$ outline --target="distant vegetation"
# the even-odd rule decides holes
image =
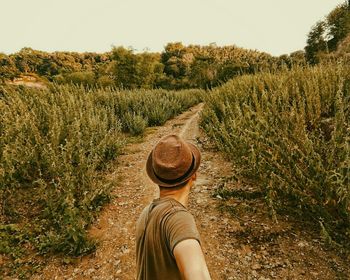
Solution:
[[[130,135],[141,135],[148,126],[161,125],[167,120],[199,102],[203,93],[199,90],[187,90],[175,92],[162,90],[119,91],[114,89],[104,89],[100,88],[88,89],[77,86],[62,86],[56,85],[46,89],[32,89],[24,87],[0,87],[0,155],[0,210],[0,235],[1,239],[0,252],[15,260],[14,265],[18,262],[24,262],[25,254],[32,250],[40,252],[60,252],[70,255],[80,255],[91,251],[95,245],[86,237],[86,229],[103,203],[108,200],[112,183],[106,181],[104,174],[108,169],[109,163],[121,153]]]
[[[284,210],[310,219],[319,225],[328,239],[350,245],[350,66],[332,65],[312,68],[297,68],[277,74],[264,73],[237,78],[218,88],[206,96],[206,107],[202,116],[202,127],[217,146],[236,166],[236,178],[259,187],[264,194],[272,214],[276,211]]]
[[[350,37],[350,4],[348,0],[330,12],[326,17],[315,24],[309,32],[305,50],[298,50],[292,53],[275,57],[263,52],[231,46],[219,47],[214,43],[207,46],[191,45],[185,46],[180,42],[167,43],[162,53],[151,53],[147,52],[135,53],[133,49],[127,49],[123,47],[113,47],[110,52],[100,53],[55,52],[51,53],[32,49],[27,47],[16,53],[8,55],[0,53],[0,82],[10,81],[17,77],[31,75],[38,77],[40,81],[55,82],[61,84],[81,84],[85,86],[97,85],[101,87],[111,86],[125,89],[152,88],[175,89],[202,88],[212,88],[218,86],[235,77],[246,74],[253,74],[266,71],[273,72],[296,66],[314,65],[323,61],[333,61],[341,58],[349,62]]]
[[[315,24],[308,35],[307,44],[305,48],[307,61],[311,64],[316,64],[324,60],[332,60],[342,58],[350,63],[350,1],[345,1],[343,4],[339,5],[329,13],[326,17]]]
[[[247,50],[233,46],[219,47],[213,44],[208,46],[201,46],[195,45],[185,46],[181,43],[169,43],[162,53],[136,53],[132,50],[121,47],[115,47],[109,52],[101,54],[91,53],[58,52],[50,53],[24,48],[20,52],[10,55],[0,54],[0,81],[10,80],[25,75],[35,75],[49,82],[56,82],[60,84],[82,84],[86,86],[97,85],[101,87],[112,86],[125,89],[150,88],[178,89],[197,88],[211,88],[221,84],[234,77],[244,74],[253,74],[265,70],[273,71],[296,64],[305,64],[304,52],[299,51],[289,55],[285,55],[278,58],[262,52]]]

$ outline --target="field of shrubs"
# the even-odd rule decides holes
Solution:
[[[1,221],[0,232],[1,242],[0,253],[16,259],[21,257],[25,250],[43,253],[50,252],[59,252],[69,255],[79,255],[87,253],[93,249],[95,244],[86,238],[86,228],[92,221],[101,205],[109,199],[109,193],[112,186],[104,180],[110,162],[116,159],[131,136],[142,135],[146,127],[161,125],[168,119],[178,114],[199,102],[202,94],[201,90],[189,90],[176,92],[161,90],[147,90],[121,91],[110,88],[101,89],[67,85],[63,86],[53,85],[46,89],[33,89],[25,87],[0,86],[0,129],[1,133],[0,144],[0,217]]]
[[[87,238],[86,229],[96,217],[101,206],[110,199],[110,192],[116,182],[107,181],[106,175],[128,141],[134,136],[142,135],[147,127],[159,125],[203,100],[206,104],[201,115],[201,126],[212,141],[235,165],[235,173],[232,178],[257,186],[264,195],[272,217],[276,218],[279,214],[286,213],[314,222],[328,242],[334,245],[350,243],[350,67],[340,63],[310,67],[298,67],[278,73],[260,73],[240,76],[211,91],[195,90],[170,91],[164,90],[123,90],[72,85],[50,85],[45,89],[37,89],[20,86],[0,86],[0,212],[0,253],[13,260],[14,267],[23,265],[23,258],[28,252],[55,253],[71,256],[87,254],[95,248],[96,244]],[[231,190],[223,190],[228,197]]]
[[[312,68],[297,68],[277,74],[264,73],[237,77],[221,87],[214,90],[205,97],[206,106],[202,115],[201,126],[216,145],[234,164],[236,168],[235,177],[258,186],[264,194],[272,215],[287,209],[287,213],[314,221],[326,239],[333,244],[339,243],[350,244],[350,67],[339,63],[338,65],[323,65]]]

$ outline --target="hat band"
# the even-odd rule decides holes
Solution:
[[[195,158],[192,153],[192,161],[191,165],[187,171],[180,177],[175,179],[165,179],[159,176],[155,173],[154,168],[153,170],[154,174],[157,178],[158,179],[163,182],[167,184],[171,184],[179,182],[187,177],[192,171],[195,165]]]

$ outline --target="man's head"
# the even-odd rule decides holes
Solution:
[[[201,158],[200,152],[197,147],[190,143],[185,141],[178,136],[173,134],[166,136],[159,141],[148,156],[146,168],[147,173],[152,181],[163,188],[176,188],[187,185],[189,182],[193,182],[195,178],[195,174],[199,167]]]

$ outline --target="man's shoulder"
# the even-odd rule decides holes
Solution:
[[[177,217],[182,218],[188,217],[189,218],[193,218],[192,214],[179,202],[174,199],[166,198],[164,199],[156,199],[146,206],[144,208],[140,215],[138,220],[138,224],[143,221],[146,222],[149,218],[154,221],[156,220],[160,223],[165,222],[170,219]]]
[[[179,202],[174,199],[164,199],[163,201],[159,200],[154,202],[154,207],[156,212],[161,213],[166,216],[172,215],[179,212],[185,212],[189,213],[187,209]],[[152,207],[152,203],[151,206],[149,207]]]
[[[153,200],[150,204],[145,207],[142,212],[140,218],[150,216],[148,217],[152,217],[152,220],[158,220],[159,223],[164,222],[166,222],[168,219],[178,215],[180,213],[187,215],[192,216],[188,210],[179,202],[174,199],[170,198],[165,198],[161,199],[157,199]]]

